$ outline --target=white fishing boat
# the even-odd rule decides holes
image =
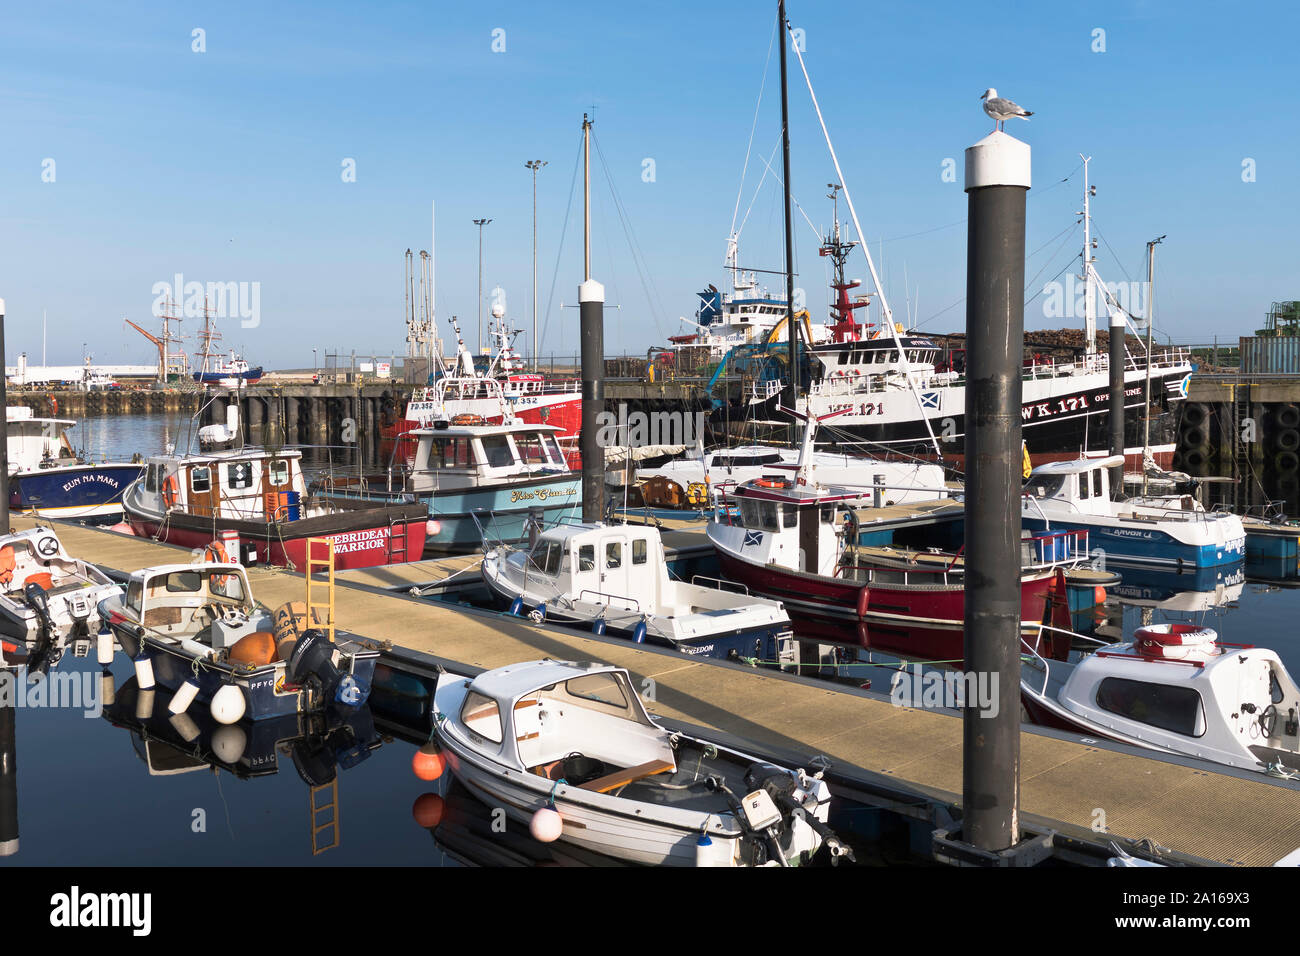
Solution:
[[[69,556],[51,527],[37,527],[29,530],[0,536],[0,635],[35,648],[48,660],[55,659],[70,639],[94,637],[100,627],[99,602],[120,592],[120,588],[95,566]]]
[[[796,865],[810,860],[825,842],[834,859],[849,852],[826,826],[831,792],[821,776],[775,766],[743,753],[660,727],[647,713],[626,670],[610,666],[543,660],[493,669],[471,679],[441,674],[435,693],[437,740],[455,777],[482,801],[527,824],[538,838],[560,840],[607,855],[646,864],[701,866]]]
[[[1191,624],[1157,624],[1139,628],[1130,642],[1107,644],[1077,635],[1069,636],[1077,651],[1081,641],[1091,644],[1085,657],[1058,660],[1043,650],[1044,638],[1023,641],[1021,681],[1022,699],[1031,717],[1037,722],[1134,745],[1284,777],[1300,776],[1300,692],[1276,652],[1266,648],[1220,642],[1212,628]]]
[[[530,549],[498,548],[487,552],[480,567],[483,580],[502,605],[547,619],[669,647],[685,654],[735,660],[741,658],[770,662],[795,661],[794,638],[789,616],[780,602],[751,596],[742,587],[698,576],[689,583],[670,578],[660,531],[649,525],[562,524],[539,535]]]
[[[1046,463],[1033,469],[1023,488],[1022,526],[1037,533],[1064,530],[1087,530],[1092,547],[1102,549],[1108,561],[1142,566],[1196,569],[1235,564],[1246,557],[1246,536],[1241,520],[1228,512],[1206,512],[1191,495],[1113,500],[1110,488],[1110,469],[1123,463],[1121,455]]]

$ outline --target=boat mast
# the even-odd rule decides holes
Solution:
[[[785,0],[779,0],[778,11],[778,31],[780,39],[780,68],[782,123],[785,264],[789,369],[791,394],[790,407],[796,409],[799,392],[798,333],[794,310],[794,287],[792,229],[792,211],[789,122],[787,76],[787,22],[785,12]]]
[[[1166,236],[1162,236],[1147,242],[1148,269],[1146,317],[1147,325],[1146,348],[1146,365],[1143,434],[1143,494],[1147,494],[1146,460],[1150,455],[1151,379],[1153,325],[1154,315],[1154,256],[1155,246],[1161,243]]]
[[[1084,283],[1084,310],[1086,355],[1090,357],[1097,354],[1097,333],[1094,296],[1092,281],[1092,263],[1090,225],[1090,197],[1092,190],[1089,184],[1089,174],[1088,167],[1091,157],[1084,157],[1080,153],[1084,166],[1084,207],[1082,212],[1084,229],[1084,246],[1082,260],[1082,279]]]

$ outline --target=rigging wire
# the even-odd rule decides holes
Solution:
[[[556,260],[546,309],[543,320],[541,339],[544,342],[549,324],[559,270],[569,218],[572,210],[577,173],[581,165],[582,155],[582,137],[579,136],[578,147],[571,182],[570,192],[556,255]],[[540,354],[541,350],[539,346],[535,349]]]
[[[761,79],[759,92],[742,170],[741,180],[738,189],[737,198],[733,214],[731,234],[736,235],[735,223],[742,195],[754,138],[756,132],[761,105],[770,64],[772,50],[779,31],[779,25],[775,25],[773,29]],[[752,209],[752,200],[750,207]]]

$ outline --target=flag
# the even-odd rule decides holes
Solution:
[[[757,546],[761,544],[763,532],[759,531],[746,531],[742,547]]]

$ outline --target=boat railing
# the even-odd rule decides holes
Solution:
[[[718,590],[730,590],[748,596],[750,595],[748,587],[741,583],[704,575],[697,574],[692,577],[691,584],[693,585],[706,586],[699,583],[702,582],[712,582],[712,586]]]
[[[1039,624],[1034,627],[1032,638],[1022,633],[1021,644],[1029,659],[1022,655],[1022,661],[1036,670],[1042,670],[1042,684],[1036,693],[1040,696],[1046,696],[1050,675],[1050,665],[1040,652],[1045,632],[1068,639],[1072,650],[1077,643],[1091,644],[1095,646],[1082,649],[1086,652],[1098,652],[1105,647],[1112,646],[1111,642],[1069,630],[1044,624]]]
[[[1077,564],[1089,558],[1089,532],[1085,529],[1072,529],[1026,536],[1022,541],[1028,553],[1023,556],[1028,558],[1027,567],[1049,567]]]
[[[622,608],[635,613],[642,613],[640,603],[637,599],[627,596],[613,594],[593,589],[584,589],[579,593],[578,601],[586,600],[588,594],[596,598],[605,598],[604,602],[597,600],[590,603],[603,604],[608,608],[612,599],[631,603],[632,607]]]

